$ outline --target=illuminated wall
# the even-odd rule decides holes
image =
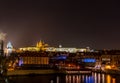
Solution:
[[[49,58],[47,57],[23,57],[23,64],[49,64]]]
[[[46,51],[59,52],[68,52],[72,53],[81,52],[86,52],[86,49],[80,48],[61,48],[63,47],[60,48],[48,47],[47,46]]]
[[[31,47],[27,47],[19,48],[20,51],[40,51],[41,50],[51,52],[68,52],[72,53],[81,52],[86,52],[88,50],[85,48],[72,48],[64,47],[66,48],[62,47],[57,48],[53,47],[48,47],[48,44],[45,44],[41,42],[38,42],[36,46]]]
[[[39,56],[41,57],[28,56],[23,56],[25,57],[21,57],[22,63],[23,64],[49,64],[49,57],[43,57]]]

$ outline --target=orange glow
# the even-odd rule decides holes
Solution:
[[[116,79],[114,77],[112,80],[112,83],[116,83]]]
[[[111,69],[111,66],[110,65],[106,65],[105,68],[106,69]]]
[[[71,67],[71,64],[68,64],[69,67]]]
[[[107,75],[107,83],[111,83],[111,76],[109,75]]]

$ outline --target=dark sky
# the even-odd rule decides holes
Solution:
[[[0,31],[1,31],[7,34],[5,42],[11,41],[14,47],[19,48],[19,47],[30,46],[35,45],[37,41],[42,40],[47,43],[51,46],[57,46],[60,44],[64,46],[62,47],[85,47],[89,46],[90,48],[97,49],[120,49],[120,37],[119,39],[120,31],[120,7],[118,3],[119,2],[106,1],[100,2],[88,0],[83,0],[81,3],[81,0],[77,1],[73,0],[73,1],[68,0],[64,1],[52,0],[32,0],[11,0],[5,1],[7,0],[1,0],[0,3]]]

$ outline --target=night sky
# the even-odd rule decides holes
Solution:
[[[60,44],[64,47],[76,47],[83,48],[88,46],[93,49],[120,49],[120,36],[119,38],[120,32],[120,7],[118,3],[119,2],[110,2],[112,1],[107,2],[103,1],[100,2],[88,0],[83,0],[81,3],[81,0],[77,1],[73,0],[74,1],[67,0],[69,1],[49,0],[32,0],[15,0],[10,1],[12,0],[5,1],[7,0],[1,0],[0,3],[0,31],[6,33],[7,35],[5,41],[6,44],[8,41],[12,41],[11,42],[15,48],[23,47],[27,46],[31,46],[35,45],[37,41],[42,40],[46,43],[47,43],[51,46],[55,46],[56,47],[60,45]]]

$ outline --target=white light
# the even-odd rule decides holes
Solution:
[[[62,45],[59,45],[59,48],[62,48]]]

